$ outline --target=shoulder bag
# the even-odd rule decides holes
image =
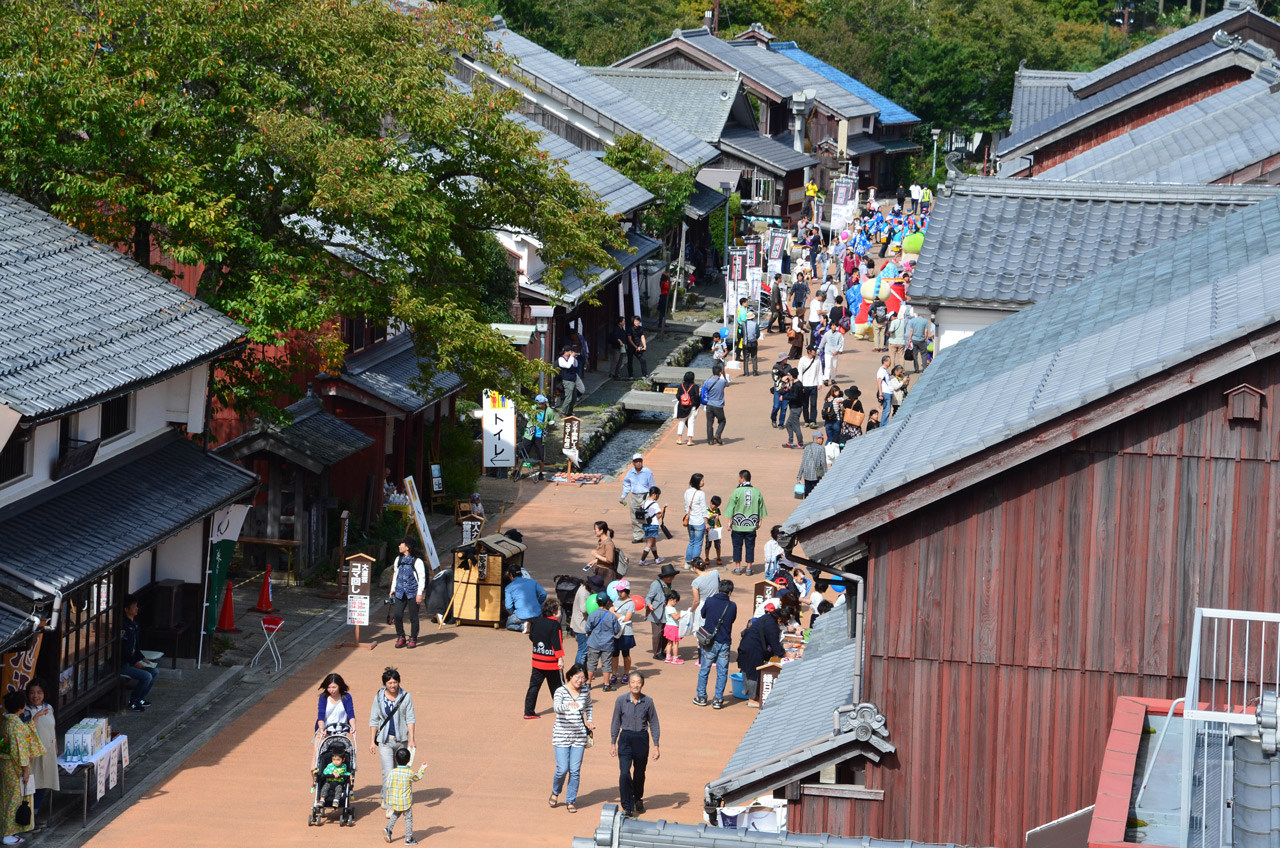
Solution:
[[[587,727],[585,719],[585,703],[582,703],[580,711],[580,721],[582,722],[585,734],[585,748],[591,748],[594,746],[594,733]]]
[[[850,407],[844,410],[843,415],[843,419],[844,423],[857,428],[861,428],[865,421],[865,413]]]
[[[728,610],[728,606],[726,605],[714,628],[709,629],[704,625],[698,628],[696,635],[699,647],[705,650],[709,650],[714,642],[715,636]]]
[[[402,689],[401,694],[397,699],[391,712],[384,714],[382,721],[378,729],[378,735],[382,735],[385,729],[388,725],[406,699],[407,695],[407,690]],[[389,740],[389,736],[381,741],[380,744]]]

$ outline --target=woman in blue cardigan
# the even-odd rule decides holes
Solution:
[[[347,685],[338,673],[331,673],[324,678],[319,688],[321,692],[318,701],[318,710],[315,731],[317,741],[322,736],[325,726],[333,724],[346,724],[354,729],[355,723],[355,715],[353,701]]]

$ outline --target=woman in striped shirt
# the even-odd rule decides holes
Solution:
[[[590,689],[586,686],[587,674],[583,664],[573,664],[565,675],[566,683],[555,692],[553,706],[556,718],[553,730],[553,743],[556,765],[551,794],[547,802],[552,809],[558,806],[558,799],[567,774],[566,805],[568,812],[575,813],[581,765],[589,734],[594,733],[593,710]]]

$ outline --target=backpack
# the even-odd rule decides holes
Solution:
[[[699,398],[702,405],[708,405],[708,393],[707,386],[708,385],[704,384],[701,389]]]
[[[630,563],[629,556],[619,547],[615,547],[615,570],[619,577],[625,577],[629,569]]]
[[[678,397],[678,402],[681,407],[691,407],[693,402],[690,392],[690,387],[685,386],[682,382],[680,393]]]
[[[826,401],[822,409],[822,418],[824,422],[834,422],[837,420],[837,416],[834,405],[831,401]]]
[[[554,577],[554,586],[557,598],[560,602],[563,609],[571,609],[576,596],[577,589],[582,585],[583,581],[576,577],[569,575],[562,575]]]

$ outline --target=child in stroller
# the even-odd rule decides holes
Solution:
[[[313,803],[309,819],[309,826],[319,824],[323,821],[327,808],[331,806],[339,809],[339,826],[354,826],[354,816],[351,806],[351,791],[356,765],[356,749],[350,735],[351,727],[345,724],[334,724],[324,727],[324,736],[318,747],[316,763],[313,769]]]

